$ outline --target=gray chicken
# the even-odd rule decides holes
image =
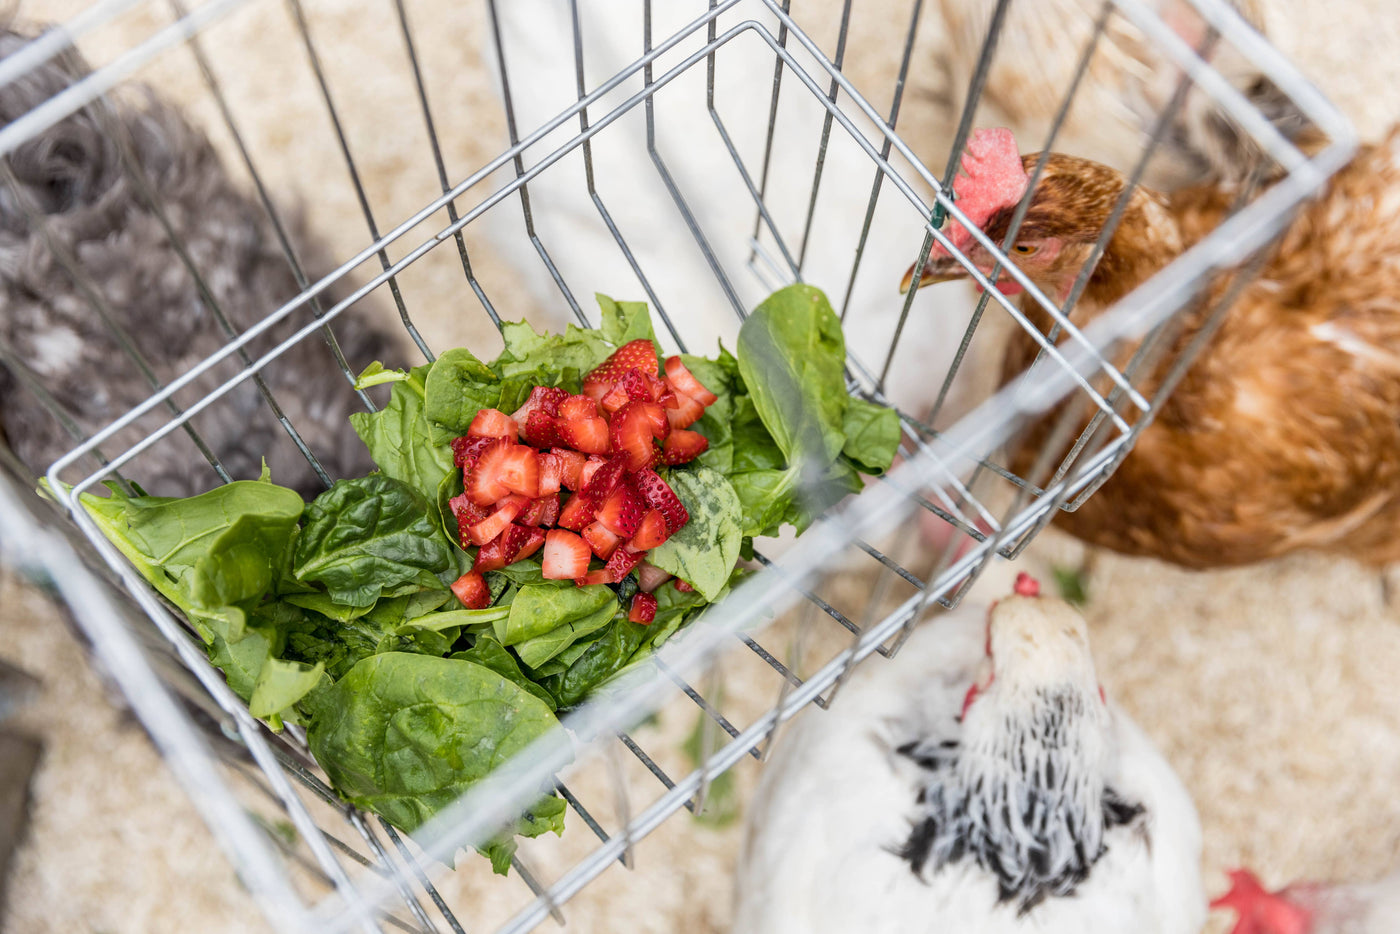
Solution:
[[[151,376],[164,384],[186,371],[232,339],[215,308],[239,334],[297,295],[301,290],[264,207],[237,188],[206,137],[147,88],[125,88],[128,93],[100,99],[36,135],[0,159],[0,437],[28,470],[40,474],[62,455],[154,393]],[[373,465],[346,418],[362,406],[325,339],[308,335],[262,371],[269,390],[331,479],[366,473]],[[249,379],[193,419],[191,424],[233,479],[256,477],[265,457],[275,480],[312,496],[323,484],[274,415],[255,383]],[[189,495],[218,485],[219,478],[187,433],[177,430],[122,470],[153,495]],[[87,74],[87,65],[73,53],[53,58],[0,88],[0,126],[30,111]],[[356,307],[334,321],[333,331],[352,372],[377,359],[397,359],[391,338]],[[288,217],[288,235],[311,283],[333,268],[321,248],[309,240],[299,218]],[[101,448],[108,458],[119,453],[172,415],[162,406]],[[187,407],[243,365],[235,355],[178,396],[177,404]],[[247,348],[253,359],[312,319],[302,309]],[[0,60],[22,48],[30,37],[0,29]],[[321,308],[328,307],[351,289],[342,281],[323,293]],[[208,291],[206,295],[176,248],[184,250]],[[128,341],[149,372],[123,348]]]

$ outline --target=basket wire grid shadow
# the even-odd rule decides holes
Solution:
[[[152,395],[108,425],[88,425],[57,401],[19,352],[0,341],[0,367],[72,434],[74,447],[47,471],[76,527],[17,493],[41,466],[5,462],[20,483],[0,485],[4,525],[27,545],[4,554],[56,586],[273,924],[287,930],[528,931],[617,861],[631,867],[633,844],[676,813],[702,810],[712,781],[746,757],[760,759],[778,726],[810,703],[827,704],[852,666],[875,653],[890,657],[931,604],[956,604],[994,556],[1014,557],[1060,508],[1075,508],[1119,463],[1293,210],[1349,158],[1355,144],[1349,124],[1227,7],[1200,1],[1210,43],[1228,43],[1270,78],[1332,142],[1306,158],[1141,0],[1105,2],[1044,148],[1050,149],[1106,24],[1115,17],[1131,24],[1184,75],[1146,137],[1136,179],[1170,129],[1188,91],[1206,96],[1272,157],[1270,186],[1244,185],[1235,212],[1212,234],[1084,329],[1038,292],[995,242],[972,230],[1055,321],[1043,335],[1011,300],[989,288],[971,309],[945,309],[941,357],[897,355],[903,341],[923,330],[912,292],[900,299],[892,286],[907,265],[923,266],[935,246],[954,251],[941,218],[966,219],[946,193],[958,162],[933,172],[895,131],[925,9],[913,1],[888,111],[877,110],[842,70],[853,5],[846,2],[834,43],[818,43],[785,1],[743,0],[679,6],[688,18],[662,27],[660,5],[636,4],[638,33],[619,38],[621,63],[586,59],[593,3],[554,3],[555,21],[514,32],[506,5],[486,0],[489,54],[503,101],[510,146],[465,178],[448,169],[416,30],[402,0],[390,1],[412,94],[399,112],[430,145],[418,158],[440,192],[406,219],[381,232],[343,124],[354,98],[334,96],[312,14],[290,0],[288,37],[303,49],[371,237],[361,251],[313,283],[289,240],[200,37],[240,4],[216,0],[188,8],[171,0],[168,17],[140,42],[0,130],[0,180],[37,230],[45,220],[18,192],[8,154],[78,110],[96,112],[122,145],[108,99],[151,58],[188,52],[277,233],[302,291],[249,327],[222,320],[226,342],[182,373],[157,374],[143,363]],[[901,409],[903,463],[790,543],[759,543],[754,573],[718,608],[666,646],[652,665],[563,717],[566,729],[507,761],[409,840],[380,818],[342,805],[293,726],[276,735],[255,719],[207,660],[203,645],[103,536],[74,498],[105,479],[141,481],[143,466],[199,451],[211,464],[210,483],[231,478],[199,425],[251,382],[293,446],[329,481],[267,380],[293,346],[323,340],[347,382],[324,391],[348,393],[361,366],[338,350],[337,318],[387,290],[405,332],[427,360],[443,347],[414,315],[414,265],[430,257],[455,262],[483,315],[497,326],[521,311],[518,287],[473,265],[468,238],[481,229],[532,264],[538,326],[597,322],[580,297],[593,288],[651,303],[666,347],[705,353],[770,289],[798,280],[825,286],[849,334],[848,390]],[[445,867],[460,848],[486,841],[544,789],[557,789],[571,809],[564,838],[524,841],[513,863],[509,909],[479,909]],[[988,306],[1038,339],[1037,364],[974,407],[960,388],[984,344]],[[138,0],[106,0],[0,62],[0,84],[13,81],[131,9],[158,6]],[[541,43],[563,71],[553,96],[521,92],[511,63],[516,41]],[[643,723],[656,711],[701,713],[701,764],[692,767]],[[947,152],[963,151],[1007,1],[1001,0]],[[1029,471],[1013,472],[1002,453],[1031,422],[1053,416]],[[957,531],[941,555],[923,555],[914,517],[928,512]],[[765,104],[745,126],[724,81],[729,67]],[[129,157],[124,167],[157,216],[162,198]],[[766,695],[761,705],[735,703],[716,690],[721,680]],[[628,186],[651,186],[640,218]],[[708,208],[741,205],[740,227]],[[68,255],[63,271],[82,283],[81,258]],[[84,292],[101,318],[106,297],[92,285]],[[860,192],[854,215],[831,191]],[[1177,342],[1188,317],[1198,322],[1191,342]],[[871,246],[887,240],[904,245],[897,257]],[[552,210],[571,196],[587,213]],[[199,264],[182,253],[189,276],[199,281]],[[666,264],[700,271],[700,278],[673,274]],[[860,177],[831,177],[857,163]]]

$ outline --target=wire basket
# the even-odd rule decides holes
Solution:
[[[978,5],[978,53],[945,76],[953,120],[913,130],[938,142],[920,154],[893,127],[919,103],[905,98],[949,26],[914,0],[887,32],[878,61],[854,55],[863,23],[852,7],[807,13],[775,0],[675,4],[488,0],[470,13],[503,108],[438,57],[456,23],[420,20],[402,0],[355,11],[362,29],[390,29],[371,68],[396,79],[378,98],[355,83],[367,63],[346,58],[332,39],[343,10],[266,3],[105,0],[0,61],[0,86],[68,55],[74,42],[104,51],[97,66],[0,128],[0,198],[40,238],[112,348],[112,361],[138,373],[139,394],[96,423],[48,377],[32,350],[0,342],[0,389],[45,415],[67,452],[39,464],[5,461],[21,483],[0,485],[6,527],[32,546],[5,556],[54,583],[274,925],[287,930],[530,930],[616,862],[631,866],[634,844],[676,813],[702,810],[712,781],[746,757],[760,759],[778,726],[812,702],[825,707],[854,663],[891,654],[930,606],[956,604],[994,556],[1014,557],[1060,509],[1075,509],[1120,462],[1293,210],[1351,156],[1351,127],[1228,7],[1199,0],[1200,33],[1188,37],[1140,0],[1084,4],[1082,19],[1060,24],[1075,43],[1047,117],[1046,149],[1105,116],[1071,107],[1129,41],[1156,66],[1135,78],[1139,146],[1124,170],[1155,179],[1153,159],[1204,112],[1229,125],[1257,158],[1227,221],[1084,329],[1039,295],[1053,326],[1043,334],[1017,304],[992,289],[970,304],[964,291],[899,295],[899,274],[951,245],[942,217],[967,220],[948,195],[957,160],[936,172],[919,159],[960,153],[998,68],[997,43],[1021,14],[1007,2]],[[719,608],[659,652],[655,666],[566,715],[566,733],[514,756],[409,840],[384,821],[341,804],[293,727],[275,734],[246,711],[190,631],[100,533],[73,498],[106,478],[189,477],[188,464],[208,460],[205,487],[247,471],[227,424],[272,426],[257,438],[286,451],[315,479],[333,479],[334,462],[313,438],[315,417],[381,403],[351,386],[365,364],[346,328],[355,315],[395,326],[422,358],[459,343],[488,356],[501,321],[526,316],[540,329],[595,324],[589,290],[649,301],[666,347],[708,353],[768,291],[797,280],[821,285],[841,315],[848,338],[848,390],[901,411],[903,463],[793,541],[759,542],[752,575]],[[44,211],[20,194],[13,160],[76,113],[90,115],[111,139],[136,200],[164,232],[207,328],[176,365],[147,359],[120,320],[128,302],[49,229]],[[209,264],[174,199],[148,178],[138,139],[122,121],[123,81],[133,76],[181,93],[225,153],[294,285],[247,318],[223,313],[232,284],[203,275]],[[484,880],[472,865],[448,874],[454,852],[485,840],[551,784],[571,808],[564,837],[524,841],[508,881]],[[312,89],[305,162],[263,161],[243,121],[291,75]],[[1228,47],[1330,142],[1307,157],[1213,66]],[[303,248],[272,190],[312,191],[311,222],[359,216],[365,228],[336,225],[336,267]],[[699,766],[693,766],[644,721],[676,709],[701,714]],[[1041,347],[1035,365],[999,389],[995,356],[1007,327],[1031,332]],[[17,493],[43,467],[82,535],[66,537]],[[469,171],[454,162],[454,135],[476,121],[506,138],[507,147]],[[218,40],[227,29],[263,35],[267,62],[228,60]],[[340,380],[301,389],[315,407],[288,397],[308,353]],[[365,163],[396,163],[403,191],[376,190]],[[918,534],[929,515],[952,533],[946,547],[930,551]],[[978,232],[975,237],[1026,285],[1008,256]],[[511,894],[498,906],[476,898],[486,885]],[[471,322],[423,313],[436,306],[458,308]],[[124,399],[100,369],[93,386]]]

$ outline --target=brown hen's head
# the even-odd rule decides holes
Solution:
[[[1120,172],[1089,160],[1053,153],[1048,156],[1016,238],[1006,252],[1019,269],[1052,300],[1063,303],[1088,258],[1127,182]],[[1018,155],[1014,138],[1005,130],[978,130],[973,133],[953,187],[959,208],[998,246],[1003,242],[1040,154]],[[1090,284],[1102,276],[1123,279],[1115,270],[1123,265],[1123,247],[1145,228],[1151,234],[1150,217],[1140,216],[1151,208],[1152,193],[1144,190],[1129,203],[1128,211]],[[920,278],[919,286],[968,277],[968,270],[944,248],[936,244]],[[956,222],[949,221],[948,238],[989,278],[996,258]],[[1008,296],[1023,290],[1004,268],[998,277],[997,288]],[[1115,282],[1113,291],[1123,294],[1138,282]],[[909,289],[915,272],[912,266],[903,279],[901,291]]]

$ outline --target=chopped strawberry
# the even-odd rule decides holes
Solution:
[[[630,622],[646,625],[654,621],[658,606],[658,599],[649,592],[640,592],[633,596],[630,606],[628,618]]]
[[[633,476],[632,481],[646,506],[661,511],[669,531],[672,535],[689,520],[688,512],[669,485],[655,472],[649,469],[640,471]]]
[[[659,546],[669,538],[671,533],[667,526],[663,513],[658,509],[647,509],[632,538],[626,543],[629,550],[640,553],[648,551]]]
[[[690,462],[708,449],[708,439],[699,433],[682,429],[675,429],[665,438],[662,458],[667,465],[677,465]]]
[[[496,439],[487,437],[464,437],[455,438],[451,443],[454,457],[454,466],[461,468],[474,466],[483,450]]]
[[[639,402],[654,402],[651,385],[655,380],[655,376],[648,376],[639,370],[633,369],[626,372],[618,384],[627,394],[630,401]]]
[[[581,492],[575,492],[565,504],[557,520],[557,525],[563,528],[575,531],[579,531],[594,521],[597,507],[592,500]]]
[[[611,583],[621,582],[642,559],[642,555],[633,553],[624,548],[619,548],[614,551],[606,563],[605,569],[612,577]]]
[[[583,393],[591,398],[598,399],[621,380],[628,370],[635,369],[653,376],[657,373],[657,353],[655,345],[648,339],[638,339],[625,344],[616,351],[602,364],[586,375],[583,381]],[[602,392],[598,392],[599,387],[605,387]]]
[[[668,429],[668,424],[665,411],[661,406],[650,402],[629,402],[613,415],[610,426],[612,449],[615,454],[625,454],[627,458],[627,469],[631,471],[641,470],[651,466],[655,460],[654,438],[664,437]]]
[[[682,579],[677,578],[673,581],[673,585],[678,592],[687,593],[694,592],[694,587]]]
[[[584,395],[568,396],[558,407],[558,417],[566,419],[599,417],[599,412],[597,401]]]
[[[542,566],[542,574],[545,579],[562,580],[579,578],[587,572],[589,562],[592,556],[587,543],[575,533],[564,529],[552,529],[547,532],[543,549]]]
[[[472,543],[479,546],[484,545],[496,538],[507,529],[528,503],[527,498],[516,493],[502,499],[498,504],[497,508],[491,515],[470,527],[467,537]]]
[[[559,494],[557,492],[547,496],[543,496],[530,502],[515,521],[524,526],[534,527],[555,525],[560,512]]]
[[[625,538],[632,536],[641,522],[643,515],[643,508],[639,497],[629,484],[622,481],[604,502],[597,512],[597,521],[616,535]]]
[[[560,437],[558,429],[558,420],[540,408],[530,412],[522,428],[522,439],[531,446],[538,448],[551,447],[560,443]]]
[[[608,423],[601,417],[566,419],[556,419],[558,435],[563,444],[587,454],[607,454],[609,449]]]
[[[556,493],[562,488],[563,471],[562,462],[558,455],[551,451],[538,453],[538,457],[540,469],[539,490],[541,498]]]
[[[599,584],[614,583],[610,573],[605,569],[597,569],[575,579],[575,584],[580,587]]]
[[[670,426],[673,430],[687,428],[704,415],[704,407],[694,399],[682,393],[677,392],[674,397],[675,407],[664,409]]]
[[[649,593],[654,591],[672,577],[671,574],[643,560],[637,568],[640,591]]]
[[[449,500],[449,505],[457,519],[459,543],[465,550],[471,544],[470,535],[470,528],[490,516],[489,510],[472,502],[464,493]]]
[[[538,452],[526,445],[513,445],[507,452],[499,470],[498,481],[510,491],[530,499],[539,498],[539,469]]]
[[[526,529],[521,543],[509,563],[514,563],[531,556],[542,548],[546,539],[546,530],[538,528]],[[518,525],[513,528],[520,528]]]
[[[511,541],[511,526],[489,542],[481,546],[474,561],[472,571],[480,573],[493,570],[500,570],[512,562],[515,548]]]
[[[586,486],[592,478],[594,474],[606,464],[608,459],[600,456],[588,456],[579,472],[579,483],[576,489],[581,489]]]
[[[607,415],[611,415],[632,400],[627,391],[619,384],[608,391],[599,401],[599,406]]]
[[[489,606],[490,602],[489,590],[481,573],[473,570],[462,575],[451,585],[451,589],[463,606],[469,609],[481,609]]]
[[[574,490],[580,489],[584,482],[581,478],[581,474],[587,461],[587,456],[583,453],[565,448],[558,448],[550,452],[560,463],[562,487]]]
[[[594,554],[599,558],[605,560],[609,558],[622,540],[621,536],[616,535],[600,522],[595,521],[587,526],[582,530],[582,536],[588,543]]]
[[[469,426],[468,431],[468,437],[486,437],[507,438],[514,441],[517,437],[519,429],[515,421],[504,413],[492,408],[478,410]]]
[[[595,511],[610,497],[624,478],[626,471],[626,458],[621,455],[616,455],[595,471],[585,483],[581,492],[589,501]]]
[[[561,404],[569,395],[566,390],[554,387],[537,386],[532,389],[528,398],[511,416],[522,427],[528,424],[529,416],[535,412],[541,412],[548,416],[553,417],[558,415]]]
[[[667,379],[675,390],[690,397],[704,406],[709,406],[717,400],[717,396],[706,388],[689,370],[684,364],[679,356],[671,356],[665,360],[665,371]]]
[[[481,450],[474,465],[469,468],[465,477],[465,492],[470,500],[480,506],[490,506],[511,493],[503,482],[502,473],[506,468],[507,462],[513,459],[512,450],[521,447],[505,437],[493,440]],[[529,448],[521,448],[532,453]]]

